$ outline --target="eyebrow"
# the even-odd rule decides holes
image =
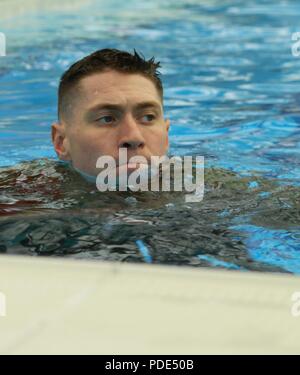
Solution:
[[[90,113],[96,112],[102,110],[114,110],[121,111],[125,108],[121,105],[109,103],[102,103],[96,105],[88,110],[87,112]],[[141,102],[135,105],[134,108],[135,110],[139,110],[147,108],[153,108],[157,109],[161,112],[161,107],[158,102],[152,101],[144,101],[146,102]]]

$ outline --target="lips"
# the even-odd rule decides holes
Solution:
[[[130,173],[137,169],[138,168],[144,165],[146,166],[146,164],[136,163],[126,163],[118,165],[117,164],[116,169],[118,174],[126,173]]]
[[[124,163],[122,164],[118,164],[117,163],[116,168],[125,167],[127,166],[129,168],[135,168],[141,163]]]

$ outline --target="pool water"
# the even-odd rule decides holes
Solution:
[[[299,31],[300,4],[295,1],[253,1],[246,4],[242,1],[149,1],[144,4],[135,0],[103,2],[93,0],[85,2],[75,2],[76,6],[54,6],[37,10],[29,7],[21,13],[1,19],[0,30],[7,36],[7,57],[0,57],[0,147],[1,189],[0,252],[11,254],[49,255],[66,257],[159,263],[250,270],[300,273],[300,58],[292,55],[292,33]],[[93,51],[102,48],[117,48],[131,51],[135,48],[149,58],[154,55],[162,65],[161,73],[165,91],[165,116],[171,119],[170,153],[176,155],[204,155],[206,166],[206,191],[202,203],[186,205],[176,194],[101,194],[57,162],[50,140],[50,125],[56,118],[56,94],[59,77],[71,63]]]

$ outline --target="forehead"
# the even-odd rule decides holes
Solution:
[[[155,84],[149,79],[139,74],[128,74],[110,70],[100,73],[96,73],[82,79],[79,84],[80,95],[82,99],[90,105],[96,104],[101,101],[119,104],[123,104],[132,103],[143,100],[154,100],[161,104],[161,99]]]

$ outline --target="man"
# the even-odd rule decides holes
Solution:
[[[26,162],[1,172],[0,186],[5,186],[5,192],[9,200],[0,204],[3,215],[19,213],[30,207],[67,207],[75,205],[90,205],[90,188],[77,172],[96,184],[99,190],[96,178],[102,170],[97,167],[99,157],[112,157],[116,163],[115,171],[117,176],[121,174],[128,175],[142,167],[139,163],[123,163],[119,156],[121,149],[127,151],[127,160],[137,157],[143,157],[146,165],[150,164],[152,156],[161,157],[166,155],[169,144],[168,135],[170,120],[164,119],[163,106],[163,87],[157,70],[161,64],[152,58],[146,62],[136,51],[132,54],[114,49],[105,49],[95,52],[72,65],[61,77],[58,93],[58,122],[52,124],[52,141],[59,159],[70,164],[72,168],[66,168],[50,159]],[[26,202],[14,198],[21,195],[26,197]],[[119,197],[113,194],[115,202]],[[107,197],[100,196],[102,200]],[[160,195],[162,202],[164,197]]]
[[[112,156],[116,162],[116,174],[123,172],[128,174],[137,168],[138,164],[120,163],[119,149],[126,148],[128,161],[133,156],[142,156],[149,164],[151,156],[164,156],[168,149],[168,132],[170,124],[169,120],[164,119],[163,108],[163,87],[157,70],[159,63],[154,62],[154,57],[147,61],[139,56],[135,50],[133,54],[114,49],[104,49],[95,52],[72,65],[63,75],[60,82],[58,96],[58,122],[52,125],[52,139],[55,150],[60,160],[67,161],[79,172],[87,178],[94,178],[100,173],[96,165],[99,156]]]

